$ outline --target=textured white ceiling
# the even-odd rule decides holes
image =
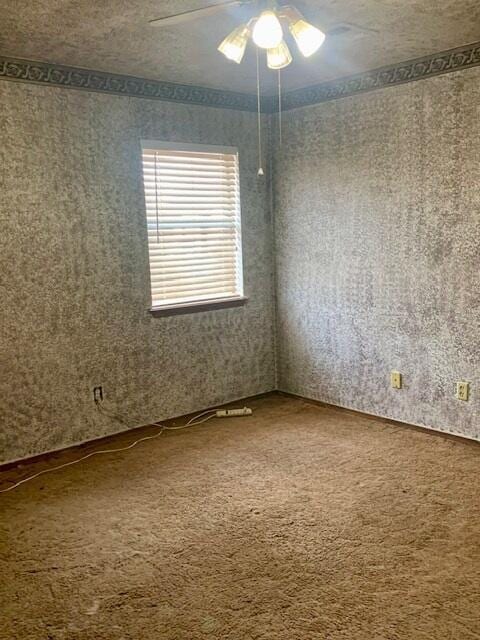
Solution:
[[[218,43],[249,11],[245,8],[230,10],[216,16],[176,26],[155,28],[147,24],[150,19],[217,3],[218,0],[41,0],[21,3],[17,0],[0,0],[0,53],[7,55],[182,83],[248,92],[255,91],[255,63],[253,49],[248,50],[243,63],[239,66],[224,59],[216,50]],[[295,0],[294,4],[305,13],[306,17],[326,31],[339,24],[348,22],[361,28],[359,32],[329,37],[320,51],[307,61],[297,54],[293,64],[283,72],[283,85],[290,89],[304,86],[455,47],[480,40],[480,1],[472,0]],[[263,66],[263,92],[268,93],[274,90],[276,77]]]

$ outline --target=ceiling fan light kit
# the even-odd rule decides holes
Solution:
[[[278,72],[278,115],[279,147],[282,141],[282,121],[281,117],[282,105],[280,70],[288,66],[292,61],[292,56],[285,40],[281,21],[286,22],[289,31],[302,55],[307,58],[311,56],[318,50],[325,40],[325,34],[319,29],[306,21],[301,13],[294,6],[277,6],[276,2],[271,0],[266,9],[261,12],[259,16],[254,17],[246,24],[241,25],[232,31],[221,43],[218,50],[229,59],[239,64],[242,60],[250,37],[256,46],[257,93],[258,111],[258,175],[263,177],[261,133],[259,49],[266,49],[267,67]]]
[[[261,13],[235,28],[218,46],[218,50],[229,60],[238,64],[242,63],[248,42],[251,40],[255,46],[256,60],[257,92],[258,165],[258,176],[264,176],[261,131],[261,97],[259,53],[262,49],[266,51],[267,67],[278,72],[278,117],[279,147],[282,140],[282,119],[281,70],[292,62],[292,56],[288,46],[284,39],[284,30],[282,23],[286,25],[300,52],[306,58],[310,57],[318,50],[325,40],[325,34],[319,29],[306,21],[303,16],[293,5],[278,5],[275,0],[260,0],[262,8]],[[256,3],[258,0],[227,0],[222,2],[197,9],[155,19],[149,22],[155,26],[173,26],[189,20],[213,15],[226,9]]]
[[[188,21],[210,16],[229,9],[260,3],[263,9],[260,14],[249,20],[248,24],[243,24],[237,27],[223,40],[218,49],[222,53],[229,59],[239,64],[243,58],[247,44],[250,38],[257,47],[267,50],[280,48],[283,38],[283,32],[282,23],[286,23],[288,30],[295,41],[300,52],[305,57],[310,57],[319,49],[325,39],[325,34],[319,29],[306,21],[301,13],[292,5],[280,5],[274,0],[225,0],[208,6],[150,20],[150,24],[154,26],[174,26]],[[272,54],[269,59],[275,64],[278,56]],[[281,47],[284,52],[286,47]],[[279,69],[275,66],[270,68]]]
[[[248,24],[235,28],[224,40],[217,49],[228,58],[238,63],[242,61],[247,43],[251,36],[253,42],[257,47],[267,50],[267,66],[272,69],[280,69],[286,67],[292,61],[292,57],[283,37],[282,21],[286,22],[289,30],[296,43],[301,54],[305,57],[309,57],[317,51],[325,40],[325,34],[319,29],[306,21],[298,10],[292,6],[282,6],[278,8],[274,3],[270,8],[264,11],[258,16],[251,19]]]

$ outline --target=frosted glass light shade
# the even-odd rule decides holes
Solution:
[[[252,37],[255,44],[259,47],[265,49],[271,49],[277,47],[283,39],[283,34],[281,25],[275,13],[269,9],[261,13],[253,28]]]
[[[302,19],[300,19],[295,22],[291,23],[289,27],[291,33],[295,40],[300,51],[304,57],[309,57],[317,51],[323,43],[325,39],[325,34],[314,26]]]
[[[222,42],[218,47],[218,50],[228,59],[240,64],[243,58],[250,33],[250,31],[247,25],[243,24],[232,31]]]
[[[288,47],[284,41],[282,40],[279,45],[275,48],[269,49],[267,51],[267,66],[271,69],[281,69],[289,65],[292,61],[292,57]]]
[[[291,6],[286,6],[281,8],[281,17],[288,21],[289,29],[300,51],[304,57],[308,57],[314,54],[324,42],[325,38],[325,34],[319,29],[307,22],[296,8]]]

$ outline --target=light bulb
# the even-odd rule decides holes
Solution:
[[[277,47],[282,40],[283,34],[281,25],[275,13],[271,10],[267,10],[262,12],[255,24],[253,29],[252,36],[254,42],[259,48],[270,49]]]
[[[290,31],[295,40],[300,51],[304,57],[309,57],[317,51],[325,40],[325,34],[317,28],[302,19],[301,19],[290,25]]]
[[[238,27],[227,36],[218,47],[218,50],[227,58],[239,64],[243,58],[250,33],[250,31],[247,25],[243,24]]]
[[[289,49],[285,42],[282,40],[279,45],[275,48],[269,49],[267,51],[267,66],[271,69],[281,69],[287,66],[291,63],[292,59]]]

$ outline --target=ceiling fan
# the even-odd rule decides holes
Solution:
[[[213,15],[230,8],[255,4],[259,4],[262,8],[261,12],[235,28],[219,45],[218,49],[226,58],[239,64],[243,58],[250,37],[258,48],[266,50],[267,58],[267,66],[271,69],[279,70],[289,65],[292,61],[292,56],[284,38],[282,23],[286,25],[300,52],[305,57],[310,57],[319,49],[325,39],[325,34],[319,29],[306,21],[300,11],[291,5],[280,5],[274,0],[228,0],[224,2],[149,21],[153,26],[172,26],[188,21]]]
[[[287,27],[301,54],[308,58],[318,50],[325,40],[325,34],[319,29],[306,21],[298,9],[291,5],[278,4],[276,0],[228,0],[224,2],[152,20],[149,23],[155,26],[172,26],[196,19],[214,15],[227,9],[249,5],[255,5],[255,15],[235,28],[219,45],[218,50],[228,59],[240,65],[250,38],[256,47],[257,102],[258,156],[258,175],[263,176],[262,158],[260,69],[259,64],[259,50],[266,50],[267,65],[270,69],[277,70],[278,78],[278,114],[279,140],[281,146],[282,134],[281,113],[282,107],[280,70],[292,63],[292,56],[285,40],[282,23]]]
[[[225,10],[226,9],[244,5],[250,5],[258,0],[228,0],[225,2],[218,3],[203,7],[151,20],[148,22],[155,26],[172,26],[196,19],[210,16]]]

